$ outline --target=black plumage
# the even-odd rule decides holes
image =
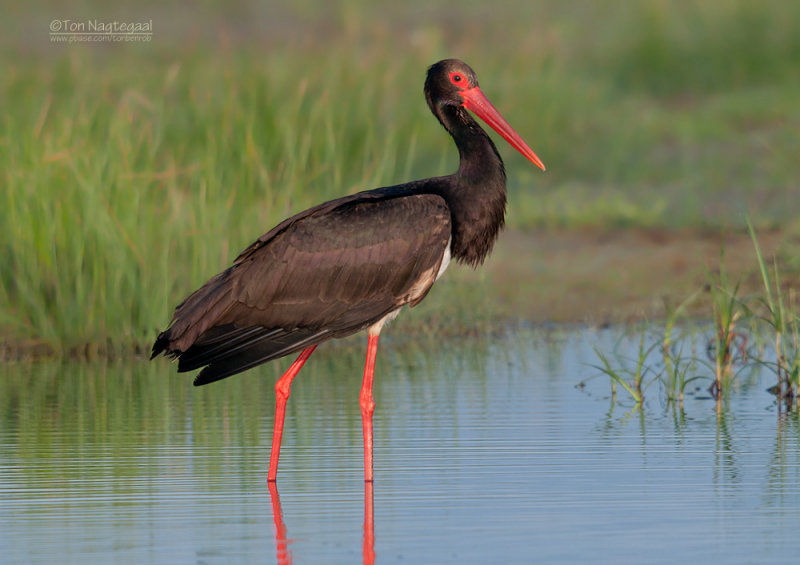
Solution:
[[[430,109],[453,138],[461,156],[459,167],[455,174],[362,192],[327,202],[294,215],[267,232],[239,255],[232,265],[185,299],[176,309],[169,328],[157,336],[151,357],[164,353],[178,359],[179,372],[201,369],[193,384],[207,384],[292,353],[303,352],[276,384],[277,401],[268,481],[275,481],[285,408],[293,378],[320,342],[369,329],[369,344],[360,401],[364,431],[365,480],[372,481],[372,385],[378,337],[385,322],[395,316],[400,308],[419,304],[451,259],[476,267],[485,260],[503,226],[506,203],[506,177],[502,159],[491,139],[471,116],[470,109],[541,169],[543,164],[482,94],[473,70],[460,60],[451,59],[438,62],[429,69],[424,92]]]
[[[335,337],[343,337],[367,328],[406,304],[413,306],[426,296],[439,270],[450,238],[450,216],[444,199],[434,194],[420,194],[393,187],[349,196],[314,207],[284,221],[247,248],[230,267],[209,281],[177,307],[170,328],[159,335],[153,348],[153,357],[163,351],[179,359],[180,372],[206,367],[195,379],[195,385],[207,384]]]

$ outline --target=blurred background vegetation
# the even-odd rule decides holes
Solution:
[[[477,71],[483,90],[549,167],[545,175],[501,145],[509,173],[509,225],[516,229],[586,228],[741,229],[748,216],[757,228],[798,233],[800,162],[800,4],[778,0],[644,0],[612,3],[587,0],[486,2],[242,1],[164,5],[149,0],[121,7],[89,0],[65,6],[51,1],[4,4],[0,35],[0,340],[65,351],[79,347],[124,351],[143,346],[167,323],[172,306],[234,258],[237,252],[284,217],[320,201],[356,191],[453,171],[458,153],[426,108],[421,90],[426,66],[444,57],[461,57]],[[152,40],[145,43],[54,44],[49,36],[51,21],[152,22]]]

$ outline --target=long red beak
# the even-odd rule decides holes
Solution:
[[[461,91],[461,95],[464,100],[462,106],[472,111],[505,139],[510,144],[534,164],[545,171],[545,166],[534,152],[507,122],[481,91],[478,86],[469,89]]]

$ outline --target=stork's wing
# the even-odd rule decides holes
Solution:
[[[348,197],[313,208],[283,222],[244,251],[230,268],[216,276],[178,306],[170,328],[157,338],[152,355],[164,351],[180,358],[179,372],[206,366],[194,383],[206,384],[334,337],[341,337],[366,328],[405,304],[415,305],[426,295],[438,273],[451,235],[450,214],[443,198],[430,194],[394,194],[389,191],[374,191]]]

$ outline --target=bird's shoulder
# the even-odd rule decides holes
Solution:
[[[356,303],[365,308],[382,312],[387,308],[420,299],[434,281],[447,250],[451,236],[450,215],[444,200],[433,193],[386,191],[370,191],[310,209],[286,221],[266,234],[239,256],[230,273],[233,295],[241,304],[276,315],[282,304],[316,304],[321,308],[346,311]]]

